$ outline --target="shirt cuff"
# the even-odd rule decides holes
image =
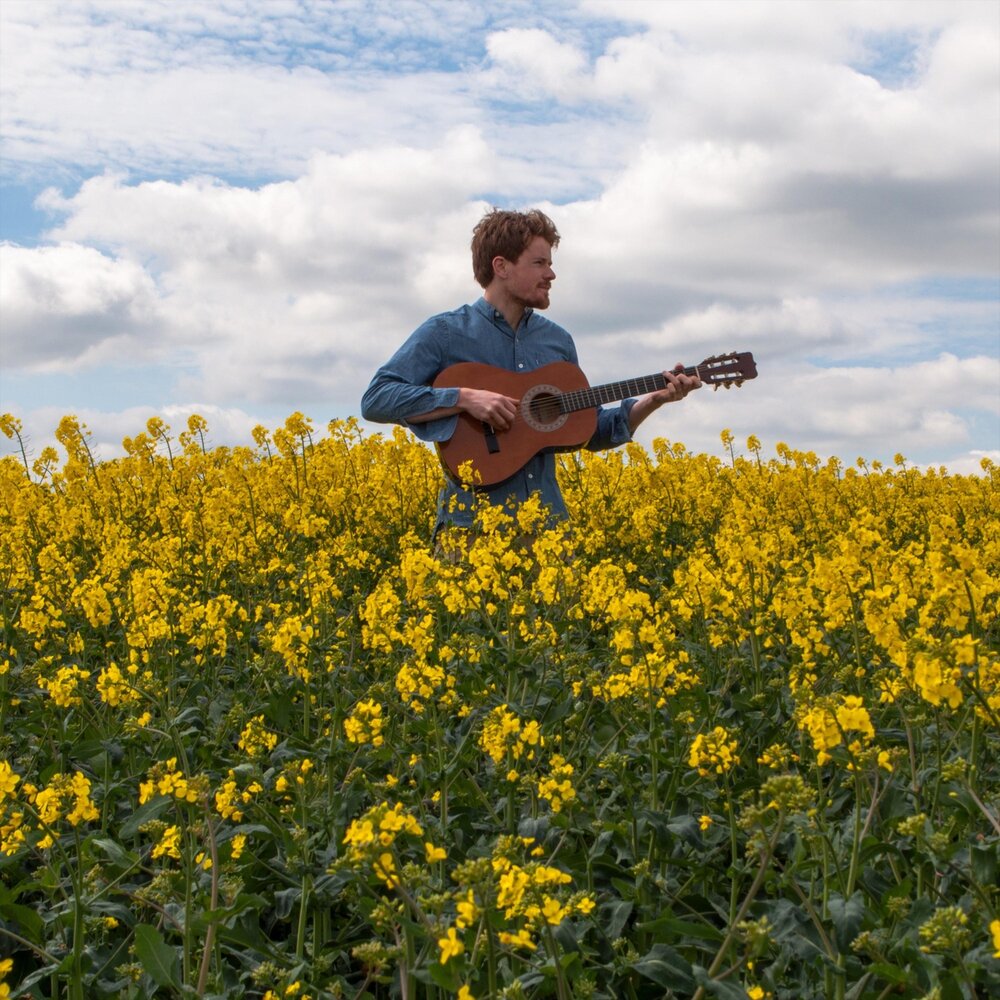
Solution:
[[[405,426],[420,440],[432,443],[441,442],[449,440],[454,432],[458,419],[458,413],[428,421],[414,423],[404,418]],[[460,390],[455,387],[432,389],[433,395],[433,404],[429,409],[447,408],[457,405]]]

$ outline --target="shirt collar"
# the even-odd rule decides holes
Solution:
[[[496,308],[483,297],[480,297],[474,305],[474,307],[495,324],[502,323],[505,330],[510,329],[502,312]],[[533,307],[525,307],[522,317],[520,328],[523,329],[527,324],[533,315],[534,311]]]

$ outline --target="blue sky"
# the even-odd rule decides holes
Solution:
[[[192,411],[205,415],[213,444],[249,443],[255,424],[276,425],[298,410],[317,423],[358,414],[360,393],[375,369],[424,317],[477,297],[467,253],[470,228],[489,204],[543,207],[562,232],[550,316],[572,331],[591,381],[603,383],[729,350],[753,350],[761,377],[734,393],[704,393],[661,411],[641,428],[643,444],[662,436],[719,455],[722,428],[853,462],[859,456],[976,471],[983,456],[1000,462],[1000,9],[994,0],[839,3],[603,0],[487,5],[446,0],[355,2],[148,0],[5,0],[0,6],[0,409],[20,418],[34,454],[50,441],[60,416],[73,412],[89,427],[96,453],[109,458],[155,414],[180,431]]]

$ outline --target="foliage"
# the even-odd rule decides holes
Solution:
[[[333,423],[320,441],[298,413],[272,434],[259,427],[255,449],[207,448],[201,417],[175,439],[159,419],[125,444],[125,458],[95,463],[83,428],[67,417],[57,435],[67,454],[0,459],[0,603],[0,997],[371,997],[979,998],[999,989],[1000,540],[995,467],[977,477],[821,461],[783,446],[766,462],[755,439],[727,464],[668,443],[561,460],[573,529],[544,530],[544,512],[529,504],[514,518],[487,508],[475,533],[433,544],[428,527],[440,476],[434,457],[404,434],[365,437],[353,422]],[[16,419],[3,417],[0,429],[20,441]]]

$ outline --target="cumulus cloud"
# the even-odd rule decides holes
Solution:
[[[500,100],[514,98],[527,101],[543,101],[552,97],[572,103],[587,96],[580,88],[590,89],[586,77],[587,61],[583,52],[573,44],[559,41],[547,31],[540,29],[511,28],[491,35],[486,39],[486,45],[492,64],[483,82],[487,86],[497,88]]]
[[[149,340],[157,330],[157,292],[153,280],[139,264],[130,260],[106,256],[93,247],[69,242],[28,249],[5,242],[0,248],[0,312],[3,318],[4,364],[9,367],[58,370],[74,365],[94,365],[117,354],[143,351],[142,340]]]
[[[46,210],[65,217],[49,234],[59,246],[32,250],[12,246],[3,261],[11,276],[4,280],[15,348],[7,364],[27,368],[40,360],[68,367],[113,336],[127,337],[134,355],[172,356],[194,370],[177,384],[198,397],[224,401],[351,398],[387,343],[403,337],[421,320],[421,312],[476,295],[468,253],[469,232],[485,205],[469,199],[473,189],[489,185],[495,161],[477,129],[459,128],[446,135],[438,148],[428,150],[391,146],[339,156],[316,155],[302,177],[249,189],[202,177],[180,182],[155,181],[130,184],[123,175],[109,174],[89,179],[70,197],[49,189],[39,201]],[[44,330],[63,314],[76,339],[66,337],[60,326],[48,337]],[[143,336],[155,315],[158,335],[154,342]]]
[[[860,366],[820,368],[806,364],[776,366],[765,356],[759,359],[759,377],[737,389],[701,389],[681,406],[668,406],[640,428],[639,439],[648,445],[657,435],[681,441],[690,449],[718,452],[720,430],[730,428],[741,443],[754,434],[770,455],[779,442],[851,463],[857,457],[887,461],[898,451],[918,463],[921,455],[936,454],[970,472],[978,471],[978,462],[992,452],[972,447],[970,414],[978,409],[996,422],[1000,415],[1000,360],[994,357],[959,358],[944,353],[932,361],[889,367]]]

